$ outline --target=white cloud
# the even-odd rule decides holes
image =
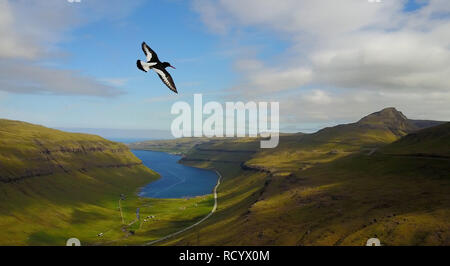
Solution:
[[[246,74],[243,77],[244,83],[241,87],[247,90],[257,90],[261,92],[271,92],[280,91],[288,89],[293,89],[306,84],[311,81],[312,71],[309,69],[300,67],[296,67],[286,69],[280,68],[266,68],[263,63],[257,60],[237,60],[235,67],[238,71],[242,71]]]
[[[445,0],[431,0],[422,8],[413,12],[403,12],[403,6],[406,1],[383,1],[379,3],[372,3],[362,0],[337,1],[333,0],[287,0],[283,1],[269,0],[265,1],[251,0],[217,0],[209,3],[208,9],[196,8],[206,26],[220,34],[228,34],[225,39],[233,39],[237,36],[246,36],[241,33],[249,27],[255,27],[288,42],[289,46],[284,52],[269,57],[264,54],[244,56],[242,54],[236,59],[235,68],[241,77],[240,84],[234,86],[244,95],[254,99],[271,93],[271,100],[281,100],[282,112],[288,121],[309,122],[328,120],[351,120],[364,114],[389,106],[395,106],[413,116],[449,120],[448,103],[450,88],[448,81],[450,74],[450,4]],[[430,96],[439,95],[440,99]],[[217,31],[217,25],[223,26]]]
[[[419,89],[436,90],[449,88],[446,78],[450,73],[450,51],[445,43],[434,40],[427,34],[404,31],[405,32],[373,33],[361,33],[353,35],[348,35],[346,39],[334,42],[335,46],[318,51],[311,56],[316,80],[320,82],[325,82],[338,87],[362,89],[366,88],[407,89]],[[450,32],[450,23],[448,28]]]
[[[204,22],[211,30],[215,30],[219,29],[217,33],[222,33],[227,29],[244,25],[264,26],[274,30],[289,33],[311,33],[324,36],[338,35],[356,30],[369,25],[387,24],[385,18],[388,17],[394,19],[393,12],[402,8],[402,1],[386,1],[382,4],[376,5],[370,4],[365,1],[355,0],[338,1],[328,0],[286,0],[282,1],[274,0],[235,0],[199,1],[194,2],[194,7],[200,14]]]
[[[227,18],[225,17],[221,17],[220,11],[215,4],[208,0],[193,0],[193,8],[200,14],[203,21],[208,23],[208,27],[214,32],[222,34],[226,33],[228,25]]]
[[[325,91],[319,90],[315,90],[310,94],[308,94],[304,96],[305,99],[310,102],[314,104],[320,104],[318,105],[328,104],[332,102],[332,100],[330,96]]]
[[[112,86],[119,87],[123,86],[128,82],[128,78],[103,78],[99,80],[103,82],[104,82]]]
[[[20,62],[7,61],[0,62],[0,91],[5,91],[9,93],[21,93],[67,95],[77,95],[100,96],[107,97],[119,95],[121,91],[115,87],[104,84],[91,77],[86,76],[74,71],[56,69]]]
[[[14,19],[10,5],[8,1],[4,0],[0,0],[0,58],[24,58],[29,59],[34,58],[38,54],[38,50],[33,43],[27,42],[27,39],[19,33],[14,30]]]
[[[0,49],[0,58],[14,58],[35,59],[55,52],[58,43],[70,38],[69,32],[75,28],[97,20],[104,19],[109,22],[125,17],[132,10],[141,4],[142,0],[128,0],[125,6],[122,0],[111,0],[83,1],[79,3],[71,3],[65,0],[26,1],[22,0],[0,0]]]
[[[127,1],[126,5],[120,0],[83,1],[79,3],[73,3],[63,0],[30,1],[18,0],[14,1],[0,0],[0,58],[1,62],[0,85],[0,90],[7,91],[11,93],[36,93],[69,94],[96,96],[112,96],[121,93],[113,86],[122,86],[124,82],[118,79],[103,81],[111,85],[106,85],[93,78],[81,74],[75,70],[62,70],[57,68],[43,67],[42,61],[47,65],[53,65],[61,53],[57,46],[62,42],[69,42],[71,38],[70,33],[75,28],[97,20],[104,19],[109,22],[122,18],[139,5],[142,0]]]

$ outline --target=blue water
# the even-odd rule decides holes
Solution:
[[[173,155],[162,152],[131,150],[137,157],[143,161],[144,165],[154,170],[160,174],[161,178],[149,184],[140,190],[139,196],[155,198],[178,198],[198,196],[212,193],[213,189],[217,182],[218,177],[214,171],[190,167],[177,163],[181,156]]]

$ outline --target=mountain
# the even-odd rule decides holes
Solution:
[[[326,128],[312,134],[296,134],[280,137],[280,144],[276,149],[260,150],[258,139],[226,139],[194,145],[185,153],[182,163],[200,167],[217,169],[223,176],[223,182],[219,188],[218,209],[208,222],[193,231],[189,231],[163,244],[168,245],[364,245],[369,238],[378,237],[383,245],[450,245],[450,165],[447,156],[449,125],[445,124],[423,129],[394,108],[388,108],[369,115],[354,123]],[[422,126],[437,124],[433,122],[421,122]],[[417,156],[418,152],[428,156]]]
[[[174,154],[184,153],[188,151],[198,144],[209,142],[211,140],[208,138],[178,138],[180,139],[164,140],[151,140],[132,143],[128,144],[131,149],[135,149],[149,150],[165,152],[170,153],[176,153]]]
[[[408,118],[394,108],[390,107],[368,115],[364,117],[355,123],[340,125],[323,129],[314,134],[311,135],[311,138],[315,138],[324,141],[329,141],[336,139],[343,141],[351,141],[353,144],[358,143],[364,144],[375,143],[388,143],[394,140],[418,129]]]
[[[96,242],[98,233],[107,230],[111,236],[123,237],[117,203],[121,194],[127,195],[128,202],[132,202],[138,188],[158,178],[157,174],[143,165],[141,161],[131,153],[127,146],[106,140],[98,136],[85,134],[69,133],[23,122],[0,119],[0,228],[0,245],[64,245],[68,237],[77,237],[82,241],[83,245]],[[135,208],[123,209],[124,218],[135,216]]]
[[[277,148],[268,150],[263,150],[254,156],[249,161],[245,162],[246,166],[272,169],[273,173],[275,171],[288,172],[298,169],[299,165],[303,167],[309,167],[314,164],[328,162],[355,152],[364,151],[369,151],[373,149],[393,142],[405,135],[418,129],[413,123],[400,112],[393,108],[387,108],[382,110],[368,115],[356,122],[348,124],[344,124],[325,128],[311,134],[302,134],[297,136],[281,137],[280,144]]]
[[[394,108],[390,107],[374,113],[367,116],[358,121],[358,124],[373,125],[382,126],[386,127],[390,129],[395,133],[400,136],[422,129],[439,125],[446,122],[441,121],[425,120],[419,120],[409,119],[402,113],[398,111]]]
[[[402,136],[408,133],[418,129],[413,123],[411,123],[407,117],[392,107],[386,108],[378,112],[373,113],[363,118],[357,122],[357,124],[378,127],[384,127],[392,131],[396,136]]]

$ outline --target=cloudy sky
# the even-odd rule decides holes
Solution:
[[[162,0],[158,1],[86,0],[74,4],[66,0],[32,1],[28,0],[0,0],[0,117],[37,123],[52,127],[79,128],[150,129],[168,130],[174,117],[170,112],[171,105],[178,100],[192,101],[194,93],[202,93],[205,101],[280,101],[281,128],[285,131],[313,131],[324,126],[354,121],[365,115],[386,107],[395,106],[409,117],[442,120],[450,120],[450,2],[446,0],[383,0],[379,3],[362,0]],[[174,96],[153,73],[147,74],[135,69],[136,58],[144,59],[139,45],[144,40],[158,52],[160,59],[168,61],[178,69],[171,71],[180,93]]]

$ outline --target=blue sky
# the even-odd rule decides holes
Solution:
[[[203,93],[204,101],[253,100],[280,101],[281,127],[284,131],[313,131],[321,127],[356,120],[362,116],[388,106],[394,106],[410,117],[450,120],[450,112],[447,106],[450,99],[450,91],[444,78],[450,72],[450,40],[445,34],[450,35],[449,3],[441,0],[423,1],[384,1],[377,3],[362,1],[291,1],[235,1],[174,0],[146,1],[96,1],[82,0],[79,4],[60,0],[38,1],[14,1],[0,0],[0,32],[2,36],[0,58],[0,105],[0,117],[21,120],[61,128],[169,129],[174,116],[170,114],[171,105],[178,100],[191,102],[195,93]],[[175,95],[165,87],[154,73],[143,73],[135,67],[136,59],[145,59],[139,44],[145,40],[158,54],[161,61],[168,61],[178,69],[170,69],[180,94]]]
[[[213,38],[205,30],[197,16],[193,12],[186,1],[150,1],[137,7],[125,17],[111,20],[105,18],[76,28],[67,33],[68,38],[58,43],[58,49],[66,55],[62,57],[50,58],[33,63],[39,65],[50,65],[55,68],[71,70],[117,88],[119,93],[110,97],[96,97],[81,95],[61,95],[57,93],[35,94],[9,94],[2,100],[2,109],[8,110],[2,112],[2,117],[30,121],[56,127],[95,127],[140,129],[166,128],[171,117],[170,112],[171,102],[196,92],[209,93],[222,90],[229,87],[234,77],[230,69],[231,59],[221,52],[221,41]],[[171,93],[154,73],[145,74],[135,67],[136,60],[145,58],[140,47],[141,41],[145,41],[158,52],[160,59],[171,62],[178,69],[171,71],[180,91],[179,97]],[[75,8],[84,2],[71,4]]]

